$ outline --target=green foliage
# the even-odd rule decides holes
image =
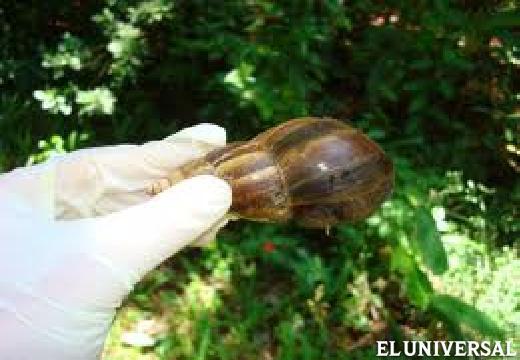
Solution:
[[[156,270],[140,283],[119,314],[106,350],[106,358],[247,359],[356,359],[375,358],[373,342],[381,337],[438,339],[483,336],[520,338],[518,279],[520,275],[518,255],[520,190],[519,71],[518,9],[513,1],[474,2],[460,1],[391,1],[353,0],[297,1],[107,0],[33,3],[30,8],[18,1],[6,0],[0,6],[0,170],[43,161],[56,154],[88,146],[155,139],[194,123],[209,121],[225,126],[231,139],[246,139],[271,126],[297,116],[332,116],[352,122],[381,144],[396,163],[395,195],[367,220],[356,224],[342,224],[326,232],[301,229],[292,224],[281,226],[240,222],[228,226],[222,233],[218,244],[203,250],[188,250]]]
[[[443,273],[447,270],[448,266],[446,254],[438,231],[437,230],[435,222],[430,211],[423,207],[419,207],[416,211],[415,217],[416,225],[416,230],[412,237],[416,250],[420,255],[425,264],[435,275],[439,275]]]
[[[484,314],[480,312],[458,299],[447,295],[435,295],[432,301],[432,307],[437,311],[441,312],[445,317],[447,321],[452,322],[455,327],[461,324],[467,325],[479,332],[481,334],[489,336],[495,339],[501,339],[504,335],[503,330],[497,327],[493,321]]]

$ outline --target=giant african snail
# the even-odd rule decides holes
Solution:
[[[210,152],[202,158],[188,163],[174,171],[168,178],[159,181],[151,186],[150,193],[157,193],[185,178],[202,174],[212,174],[227,181],[232,187],[232,215],[258,221],[284,222],[293,219],[305,227],[328,227],[342,221],[353,221],[365,218],[375,211],[393,190],[394,175],[392,163],[379,146],[358,130],[335,119],[302,118],[288,121],[262,133],[250,141],[232,143]]]

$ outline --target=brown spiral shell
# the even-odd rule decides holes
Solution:
[[[239,217],[259,221],[284,222],[293,219],[305,227],[327,227],[342,221],[353,221],[365,218],[374,212],[392,191],[394,182],[393,164],[378,145],[357,129],[337,120],[311,117],[291,120],[260,134],[250,141],[233,143],[210,152],[202,158],[183,165],[169,176],[169,185],[189,177],[202,174],[212,174],[227,181],[231,185],[233,197],[231,212]]]

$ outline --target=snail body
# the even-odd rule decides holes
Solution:
[[[314,118],[302,118],[288,121],[262,133],[250,141],[232,143],[210,152],[205,156],[182,166],[168,176],[166,186],[172,185],[186,178],[209,173],[225,180],[231,185],[233,197],[231,211],[236,216],[256,221],[285,222],[294,219],[305,227],[324,228],[342,221],[354,221],[365,218],[372,214],[393,190],[394,176],[392,163],[379,146],[360,131],[338,120]],[[164,189],[164,182],[153,185],[151,191],[155,193]]]

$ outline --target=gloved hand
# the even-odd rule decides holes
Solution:
[[[40,165],[19,169],[0,176],[0,360],[38,359],[42,360],[83,359],[98,359],[116,309],[137,281],[159,263],[196,239],[207,234],[220,225],[231,203],[231,190],[224,181],[211,176],[200,176],[188,179],[152,198],[144,191],[154,179],[162,178],[174,168],[225,142],[225,131],[216,125],[203,124],[182,131],[162,141],[152,142],[139,146],[115,146],[77,151]]]

